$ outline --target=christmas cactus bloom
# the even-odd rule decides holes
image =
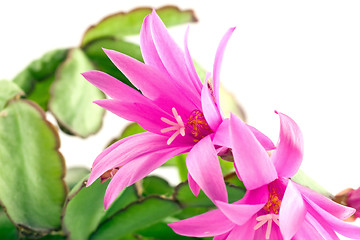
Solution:
[[[354,209],[343,206],[309,189],[291,181],[289,178],[296,173],[301,163],[303,155],[303,140],[301,132],[296,123],[286,115],[278,113],[281,122],[280,139],[277,147],[270,157],[245,124],[235,116],[231,116],[230,123],[230,140],[235,163],[237,167],[237,173],[242,180],[247,189],[245,196],[240,200],[230,204],[220,200],[215,201],[215,205],[219,208],[200,215],[170,224],[171,228],[177,233],[185,236],[206,237],[214,236],[215,240],[234,240],[245,239],[254,240],[270,239],[277,240],[302,239],[339,239],[335,232],[354,239],[360,239],[360,228],[342,221],[353,214]]]
[[[225,186],[217,157],[207,158],[214,155],[223,148],[217,146],[215,151],[212,141],[214,134],[222,123],[224,118],[219,107],[219,73],[225,47],[235,28],[229,29],[221,41],[216,54],[213,70],[213,84],[208,83],[209,73],[203,85],[195,69],[187,44],[188,29],[185,34],[184,51],[173,40],[158,15],[154,11],[145,18],[140,33],[140,46],[145,64],[116,51],[104,49],[105,53],[117,67],[132,83],[141,93],[107,74],[99,71],[90,71],[82,74],[86,79],[112,98],[94,101],[100,106],[125,119],[136,122],[148,131],[122,139],[109,147],[94,160],[87,187],[100,177],[104,180],[111,178],[105,196],[104,204],[106,209],[124,188],[140,180],[174,156],[188,152],[187,163],[189,171],[189,183],[194,193],[198,193],[201,187],[214,200],[227,201]],[[271,149],[275,147],[270,140],[255,129],[252,129],[265,147]]]
[[[343,205],[348,206],[355,209],[356,211],[354,214],[354,215],[347,219],[346,220],[351,222],[357,220],[355,219],[360,218],[360,188],[359,188],[355,190],[351,188],[348,188],[337,194],[336,195],[333,200]]]

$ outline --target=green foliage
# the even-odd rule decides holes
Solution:
[[[0,112],[5,107],[8,101],[15,98],[19,98],[23,93],[23,92],[17,85],[10,81],[5,80],[1,80],[0,83]]]
[[[55,73],[58,67],[65,59],[68,53],[68,49],[59,49],[48,52],[38,59],[33,61],[22,71],[12,80],[26,93],[27,98],[32,100],[39,104],[44,110],[47,110],[47,106],[50,95],[50,87],[55,78]]]
[[[193,195],[193,194],[190,189],[188,184],[187,181],[178,185],[175,189],[175,191],[173,195],[173,198],[178,200],[184,208],[185,207],[214,207],[214,205],[208,197],[201,191],[197,197]],[[229,202],[233,202],[238,200],[242,198],[244,195],[246,191],[244,188],[238,187],[234,185],[229,184],[226,186],[228,194]]]
[[[12,221],[26,231],[31,230],[35,230],[39,232],[46,232],[60,228],[61,223],[60,217],[67,190],[63,180],[64,174],[64,163],[62,155],[58,152],[59,144],[59,139],[57,133],[52,125],[45,119],[45,115],[41,108],[29,101],[17,100],[11,100],[0,113],[0,163],[2,167],[0,169],[0,199]]]
[[[139,45],[132,43],[126,41],[121,39],[106,38],[104,39],[99,39],[90,43],[83,48],[84,51],[88,57],[93,63],[96,68],[101,71],[105,72],[114,77],[133,88],[135,88],[133,85],[124,75],[110,60],[104,52],[103,49],[109,49],[118,51],[134,58],[140,61],[143,61]]]
[[[0,239],[12,240],[16,240],[17,238],[17,233],[16,228],[13,224],[9,219],[3,210],[0,207]]]
[[[123,38],[127,36],[132,35],[139,34],[142,23],[145,16],[151,13],[152,9],[150,8],[139,8],[126,13],[122,12],[109,16],[105,18],[96,25],[89,28],[86,32],[83,38],[81,46],[84,46],[90,42],[100,38],[109,37]],[[168,6],[156,10],[157,13],[164,22],[166,26],[171,26],[180,24],[185,23],[198,21],[197,20],[193,12],[194,11],[182,11],[177,8],[178,7]]]
[[[85,177],[90,173],[90,170],[88,168],[82,167],[73,167],[68,169],[67,168],[65,179],[65,181],[70,190],[74,188],[76,184],[77,184]]]
[[[115,240],[121,237],[134,232],[135,231],[148,227],[160,221],[165,218],[173,215],[181,211],[180,206],[176,202],[156,196],[151,196],[141,200],[135,202],[119,212],[111,218],[102,223],[96,231],[91,237],[92,240],[101,239]]]
[[[83,239],[85,240],[89,238],[90,234],[96,230],[99,224],[127,205],[133,201],[137,200],[137,196],[132,186],[130,187],[123,192],[105,213],[104,209],[103,200],[108,183],[108,182],[101,184],[99,179],[89,187],[85,187],[87,180],[83,180],[80,185],[76,186],[69,195],[66,202],[63,218],[63,229],[68,235],[70,239],[79,240]]]
[[[101,127],[104,110],[91,102],[95,100],[105,98],[104,94],[94,86],[85,80],[80,73],[94,69],[94,67],[81,49],[73,49],[66,60],[58,71],[56,80],[52,86],[51,93],[51,99],[49,103],[49,108],[56,118],[60,125],[68,130],[72,134],[82,137],[86,137],[97,132]]]

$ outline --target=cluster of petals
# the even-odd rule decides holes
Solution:
[[[121,140],[113,144],[105,150],[95,159],[87,185],[88,186],[101,176],[105,179],[111,177],[104,199],[105,209],[110,205],[122,190],[140,180],[174,156],[188,152],[187,165],[189,172],[189,184],[195,195],[200,191],[199,182],[203,185],[219,185],[218,179],[211,177],[211,172],[216,172],[217,177],[221,175],[220,162],[205,163],[206,159],[203,155],[203,149],[211,149],[213,154],[223,151],[227,147],[218,146],[214,147],[212,141],[218,129],[225,129],[224,118],[219,106],[219,80],[220,68],[225,47],[235,28],[228,29],[221,41],[216,54],[213,70],[212,85],[209,81],[209,73],[203,85],[196,71],[188,49],[187,42],[188,28],[185,35],[184,52],[173,40],[158,15],[154,11],[144,19],[140,34],[140,46],[144,63],[116,51],[104,49],[104,51],[117,68],[124,74],[139,91],[135,90],[104,72],[96,71],[84,72],[83,76],[91,83],[107,94],[111,98],[94,101],[100,106],[127,120],[136,122],[144,128],[147,132],[134,135]],[[248,127],[254,132],[265,147],[270,149],[274,147],[269,139],[254,128]],[[199,171],[209,174],[206,179],[198,179]],[[221,132],[228,133],[222,130],[217,135],[221,141]],[[225,190],[225,184],[220,184]]]
[[[354,209],[338,204],[323,196],[309,189],[294,182],[290,179],[298,170],[303,158],[303,139],[300,129],[292,119],[282,113],[278,113],[281,125],[279,141],[277,147],[270,156],[245,124],[240,119],[232,114],[229,125],[229,146],[233,152],[237,175],[243,182],[247,190],[245,195],[241,200],[228,204],[226,192],[219,188],[207,189],[206,193],[214,202],[217,208],[201,215],[169,224],[176,233],[187,236],[202,237],[214,236],[213,240],[264,239],[284,240],[295,239],[310,239],[315,240],[319,239],[334,240],[339,239],[336,233],[340,234],[352,239],[360,239],[360,228],[349,223],[342,221],[354,213]]]

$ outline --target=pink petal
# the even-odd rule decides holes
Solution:
[[[111,151],[105,150],[106,154],[102,153],[96,160],[97,164],[93,166],[87,185],[88,186],[98,178],[105,172],[116,167],[123,165],[141,156],[145,155],[149,155],[167,148],[170,152],[172,149],[184,147],[174,142],[174,144],[170,145],[166,145],[167,137],[147,132],[143,133],[140,133],[126,138],[119,141],[121,143],[113,145],[109,147]],[[186,148],[190,149],[191,145]]]
[[[113,77],[103,72],[92,70],[94,71],[90,71],[82,73],[83,77],[106,94],[112,98],[115,98],[120,100],[135,101],[141,101],[145,97],[141,95],[141,93],[137,91]]]
[[[223,119],[223,120],[216,131],[213,141],[215,145],[224,146],[230,148],[231,142],[230,144],[229,130],[229,126],[230,122],[229,119]],[[251,130],[255,137],[264,148],[268,151],[272,150],[276,148],[270,138],[269,138],[254,127],[247,124],[245,125]]]
[[[218,207],[225,215],[227,217],[233,222],[238,225],[242,225],[246,223],[251,218],[261,209],[264,207],[264,204],[251,205],[243,204],[229,204],[224,202],[216,201],[216,204]]]
[[[188,175],[188,183],[190,188],[192,192],[195,196],[199,196],[198,195],[200,191],[200,187],[195,181],[192,177],[190,173]]]
[[[295,240],[302,240],[306,239],[317,240],[332,239],[336,240],[339,239],[333,231],[330,235],[327,231],[323,229],[323,228],[310,214],[306,214],[305,219],[300,228],[297,232],[293,238]]]
[[[247,126],[252,132],[256,138],[265,149],[266,150],[268,151],[273,150],[276,148],[274,144],[271,140],[270,138],[269,138],[261,132],[254,127],[247,124],[246,124]]]
[[[241,226],[238,225],[233,228],[226,240],[249,240],[255,239],[254,236],[255,232],[254,229],[255,221],[255,217],[254,217],[245,223]]]
[[[197,109],[200,109],[200,100],[198,97],[198,92],[193,86],[193,84],[187,70],[184,53],[183,52],[169,34],[165,26],[154,10],[151,18],[151,31],[153,40],[159,56],[167,71],[174,81],[191,101],[197,106]]]
[[[226,33],[222,39],[218,47],[215,58],[213,69],[213,87],[216,105],[220,106],[219,101],[219,97],[220,77],[220,72],[221,64],[223,57],[226,45],[232,34],[235,29],[235,26],[234,28],[230,28]]]
[[[226,233],[220,235],[214,236],[213,240],[226,240],[230,232],[226,232]]]
[[[318,206],[323,209],[327,212],[340,219],[344,220],[348,218],[353,215],[355,210],[353,208],[347,207],[337,203],[322,195],[308,188],[296,183],[294,183],[303,196],[305,196],[313,202]]]
[[[234,226],[236,225],[229,220],[217,209],[213,210],[197,216],[169,224],[170,227],[178,234],[186,236],[201,237],[207,237],[220,235],[225,233],[231,230]]]
[[[225,216],[233,222],[238,225],[242,225],[249,221],[259,210],[263,208],[265,204],[268,200],[268,186],[263,187],[255,190],[248,190],[245,195],[242,199],[236,202],[231,204],[224,202],[216,201],[216,206],[222,211]]]
[[[209,198],[214,202],[216,200],[227,202],[227,192],[220,165],[215,149],[211,140],[210,136],[206,136],[206,137],[200,140],[191,150],[188,155],[186,159],[186,163],[189,173],[195,181]]]
[[[141,126],[145,129],[151,132],[158,134],[162,134],[160,130],[169,126],[160,119],[163,117],[171,119],[171,116],[166,112],[159,108],[150,101],[138,102],[132,102],[122,101],[115,99],[102,99],[94,101],[94,103],[119,116],[129,121],[137,122]]]
[[[297,232],[301,226],[304,221],[307,210],[305,204],[301,195],[296,188],[292,183],[292,181],[288,181],[288,184],[286,189],[282,200],[281,205],[279,216],[280,229],[283,236],[285,240],[291,239]]]
[[[140,46],[143,58],[145,63],[156,68],[160,71],[164,73],[167,73],[167,71],[161,60],[159,56],[152,37],[150,23],[151,25],[152,18],[151,14],[148,14],[144,19],[140,33]]]
[[[210,127],[215,132],[222,121],[222,118],[219,109],[215,104],[212,97],[208,87],[206,80],[205,82],[202,89],[201,96],[201,100],[203,113],[206,120]]]
[[[133,135],[123,139],[121,139],[118,141],[114,143],[108,147],[102,152],[97,156],[92,165],[92,169],[93,168],[107,155],[119,146],[125,142],[130,140],[130,139],[134,137],[135,137],[136,139],[137,135],[136,133],[135,135]]]
[[[213,141],[214,145],[223,146],[229,148],[231,148],[230,134],[229,129],[230,123],[230,119],[226,118],[227,119],[223,119],[223,120],[217,129],[215,133]]]
[[[231,142],[234,158],[234,162],[246,188],[250,190],[258,188],[271,182],[277,178],[277,174],[274,166],[270,160],[268,155],[266,151],[257,140],[254,135],[246,125],[239,118],[232,114],[230,120],[230,136]]]
[[[194,87],[198,92],[200,94],[201,94],[202,84],[200,79],[197,73],[190,54],[188,47],[188,39],[189,27],[188,27],[185,34],[184,44],[185,54],[185,60],[188,71]]]
[[[171,112],[171,108],[174,107],[178,110],[181,115],[184,111],[188,112],[194,109],[198,109],[200,105],[200,99],[198,95],[196,100],[194,96],[190,96],[177,86],[175,82],[165,74],[154,68],[128,56],[116,51],[104,49],[104,51],[111,60],[134,85],[136,87],[141,90],[142,94],[153,101],[159,106],[169,112]],[[180,97],[181,101],[178,101]],[[188,98],[192,97],[192,99]]]
[[[278,113],[280,120],[280,126],[281,124],[279,142],[276,150],[272,154],[271,158],[277,170],[279,176],[284,177],[292,177],[298,170],[301,164],[303,157],[303,138],[300,129],[296,123],[289,117],[282,113]]]
[[[360,227],[357,226],[346,222],[337,218],[323,209],[306,197],[304,197],[309,207],[313,209],[311,213],[316,219],[318,221],[323,225],[326,224],[330,226],[334,230],[338,233],[344,236],[355,239],[360,239]],[[315,216],[317,212],[318,216]]]
[[[105,211],[108,207],[116,198],[124,188],[131,185],[145,177],[172,157],[183,153],[188,151],[190,147],[183,147],[179,148],[163,149],[157,152],[140,156],[137,158],[121,167],[120,168],[115,175],[111,180],[107,188],[105,195],[104,201]]]

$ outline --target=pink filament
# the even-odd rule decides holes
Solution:
[[[167,144],[170,145],[176,137],[180,134],[181,136],[185,136],[185,126],[182,120],[180,114],[179,116],[175,108],[173,106],[172,111],[172,112],[176,121],[177,122],[174,122],[166,118],[162,117],[161,118],[162,121],[172,126],[165,128],[161,129],[161,133],[165,133],[171,131],[175,131],[171,137],[167,140]]]
[[[255,219],[260,222],[255,225],[254,230],[256,230],[260,228],[262,226],[267,222],[268,223],[267,226],[265,237],[267,240],[268,238],[269,240],[271,231],[272,223],[273,222],[277,225],[279,226],[279,215],[278,215],[271,213],[269,214],[260,216]]]

